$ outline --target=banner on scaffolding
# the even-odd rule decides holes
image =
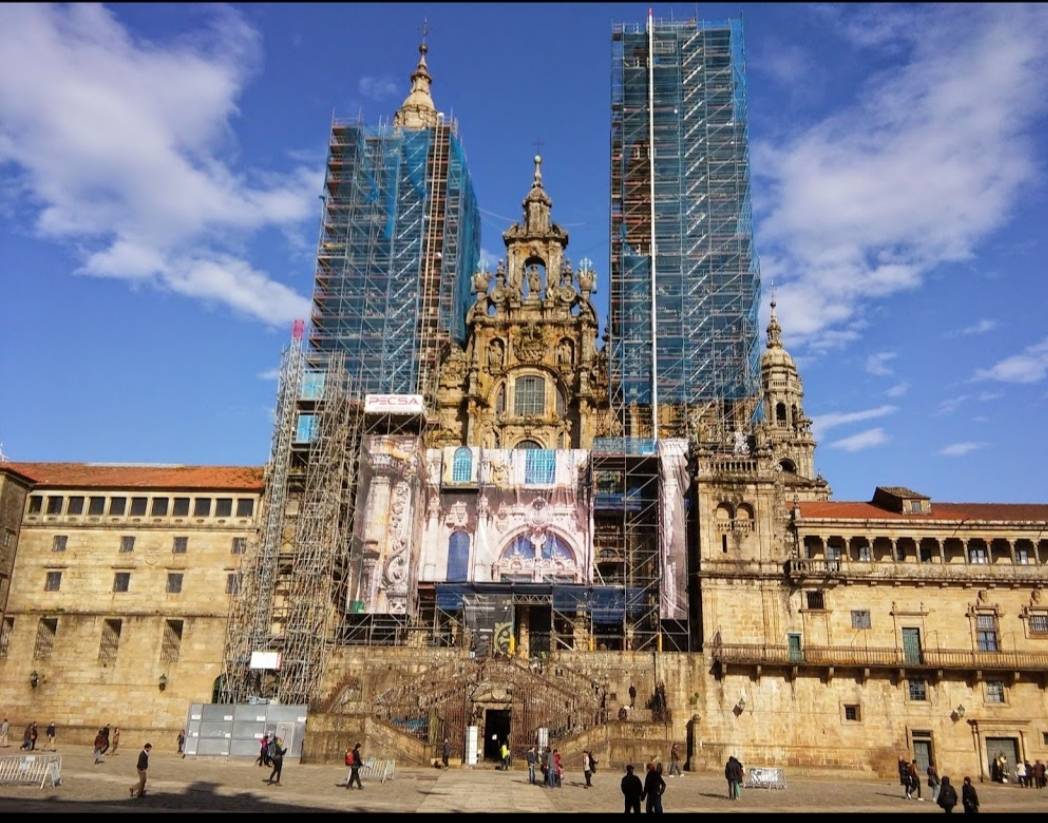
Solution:
[[[364,410],[366,414],[422,415],[425,409],[423,395],[393,394],[368,394],[365,398]]]

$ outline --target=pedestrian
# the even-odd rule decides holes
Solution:
[[[500,748],[500,766],[503,771],[509,771],[510,751],[506,741],[503,741]]]
[[[283,758],[287,750],[281,746],[282,740],[274,736],[273,743],[273,747],[269,758],[274,766],[267,782],[271,785],[275,783],[279,786],[282,769]]]
[[[178,747],[177,751],[184,759],[185,755],[184,751],[185,735],[185,730],[181,728],[177,738]]]
[[[449,768],[449,760],[451,747],[450,746],[449,738],[445,737],[442,746],[442,762],[444,768]]]
[[[56,725],[53,719],[48,726],[46,731],[48,739],[48,745],[51,751],[56,751]]]
[[[1039,759],[1035,761],[1034,768],[1034,784],[1036,788],[1044,788],[1046,783],[1046,766]],[[3,739],[6,741],[6,735]]]
[[[269,764],[268,750],[269,746],[269,735],[268,734],[264,734],[260,742],[260,753],[256,763],[259,766],[268,766]]]
[[[118,751],[120,736],[120,731],[119,727],[114,727],[112,737],[111,755],[116,755]]]
[[[151,744],[147,742],[140,753],[137,762],[138,781],[137,788],[134,784],[130,788],[130,797],[135,798],[137,789],[137,796],[140,798],[145,795],[149,757],[152,748]]]
[[[547,755],[546,762],[547,766],[546,783],[549,788],[556,788],[556,771],[553,751],[551,747],[547,745]]]
[[[32,724],[28,724],[23,735],[23,742],[19,749],[29,751],[32,746]]]
[[[625,806],[624,813],[641,813],[640,804],[644,793],[642,784],[640,780],[634,773],[634,767],[631,763],[626,766],[626,773],[622,780],[620,785],[624,798]]]
[[[742,763],[738,759],[733,756],[733,777],[734,799],[738,800],[741,799],[741,791],[744,775],[744,769]]]
[[[5,748],[9,748],[9,737],[10,724],[8,718],[5,717],[0,725],[0,747]]]
[[[630,699],[630,709],[634,708],[637,692],[634,685],[631,683],[629,687],[628,692]]]
[[[1016,769],[1016,776],[1017,782],[1020,787],[1025,787],[1027,780],[1027,771],[1025,762],[1021,760],[1017,762]]]
[[[555,777],[555,786],[562,789],[563,769],[561,756],[558,749],[553,749],[553,762]]]
[[[36,745],[38,737],[38,729],[37,724],[35,721],[31,723],[31,745],[30,750],[36,751]]]
[[[593,772],[592,766],[591,755],[588,750],[583,750],[583,770],[585,781],[585,788],[589,788],[592,787],[591,780],[592,770]]]
[[[941,783],[936,769],[934,765],[930,764],[927,768],[927,779],[928,785],[932,792],[932,802],[937,804],[940,791]]]
[[[526,761],[528,766],[529,778],[529,784],[536,784],[536,767],[537,755],[534,744],[528,750],[526,754]]]
[[[974,786],[972,785],[971,778],[966,776],[964,779],[962,789],[962,805],[966,814],[978,813],[979,809],[979,801],[977,793]]]
[[[363,790],[363,786],[359,775],[359,771],[363,764],[362,757],[360,753],[360,744],[358,741],[350,753],[350,776],[347,785],[347,789],[352,787],[354,781],[359,789]]]
[[[104,743],[102,751],[103,755],[109,750],[110,746],[110,729],[108,725],[105,725],[102,730],[102,734],[104,739]]]
[[[267,765],[271,765],[277,745],[277,738],[275,733],[270,735],[269,741],[267,745]]]
[[[671,764],[669,773],[672,777],[675,772],[677,777],[682,777],[682,772],[680,766],[680,757],[677,743],[673,743],[671,747],[670,758]]]
[[[957,802],[957,795],[954,787],[950,784],[950,780],[948,776],[943,776],[938,793],[937,803],[947,814],[951,813]]]
[[[104,762],[104,755],[105,739],[100,728],[93,742],[93,750],[94,762],[96,765]]]
[[[918,800],[923,802],[923,798],[921,795],[921,784],[916,760],[912,760],[909,767],[910,787],[911,792],[916,791]]]
[[[645,813],[662,813],[661,797],[666,785],[655,763],[649,762],[643,787],[642,798],[646,799]]]

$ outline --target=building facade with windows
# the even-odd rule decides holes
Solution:
[[[0,704],[11,719],[55,720],[67,739],[88,742],[103,724],[131,729],[178,730],[184,723],[187,704],[210,699],[221,671],[222,645],[231,596],[238,590],[240,561],[254,535],[263,480],[261,469],[250,467],[169,466],[57,463],[1,463],[0,489],[14,482],[23,490],[12,560],[12,585],[3,611],[0,644]]]

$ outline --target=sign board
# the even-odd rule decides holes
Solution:
[[[395,394],[369,394],[365,396],[364,412],[370,414],[422,415],[425,409],[422,395]]]
[[[466,765],[471,766],[477,765],[478,759],[478,726],[468,726],[466,732]]]
[[[787,788],[783,768],[752,767],[747,770],[744,784],[746,788],[760,788],[783,789]]]
[[[250,669],[263,669],[280,670],[281,654],[278,652],[268,652],[252,651],[250,661]]]

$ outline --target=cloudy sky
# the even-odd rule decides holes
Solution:
[[[388,118],[406,93],[422,18],[428,15],[436,104],[459,119],[483,216],[483,248],[493,260],[528,188],[537,140],[556,219],[571,232],[570,256],[588,256],[607,274],[610,29],[612,21],[642,22],[647,5],[1,6],[0,11],[0,382],[0,442],[10,459],[261,463],[268,452],[276,366],[292,320],[308,313],[327,133],[332,117]],[[1048,498],[1048,426],[1048,279],[1044,276],[1048,143],[1048,7],[845,6],[745,6],[753,196],[766,304],[774,288],[787,344],[799,362],[820,445],[816,463],[841,499],[868,499],[875,484],[912,486],[940,500],[1038,501]],[[657,5],[656,16],[680,19],[695,14],[695,5]],[[736,5],[702,4],[702,16],[717,20],[738,13]]]

